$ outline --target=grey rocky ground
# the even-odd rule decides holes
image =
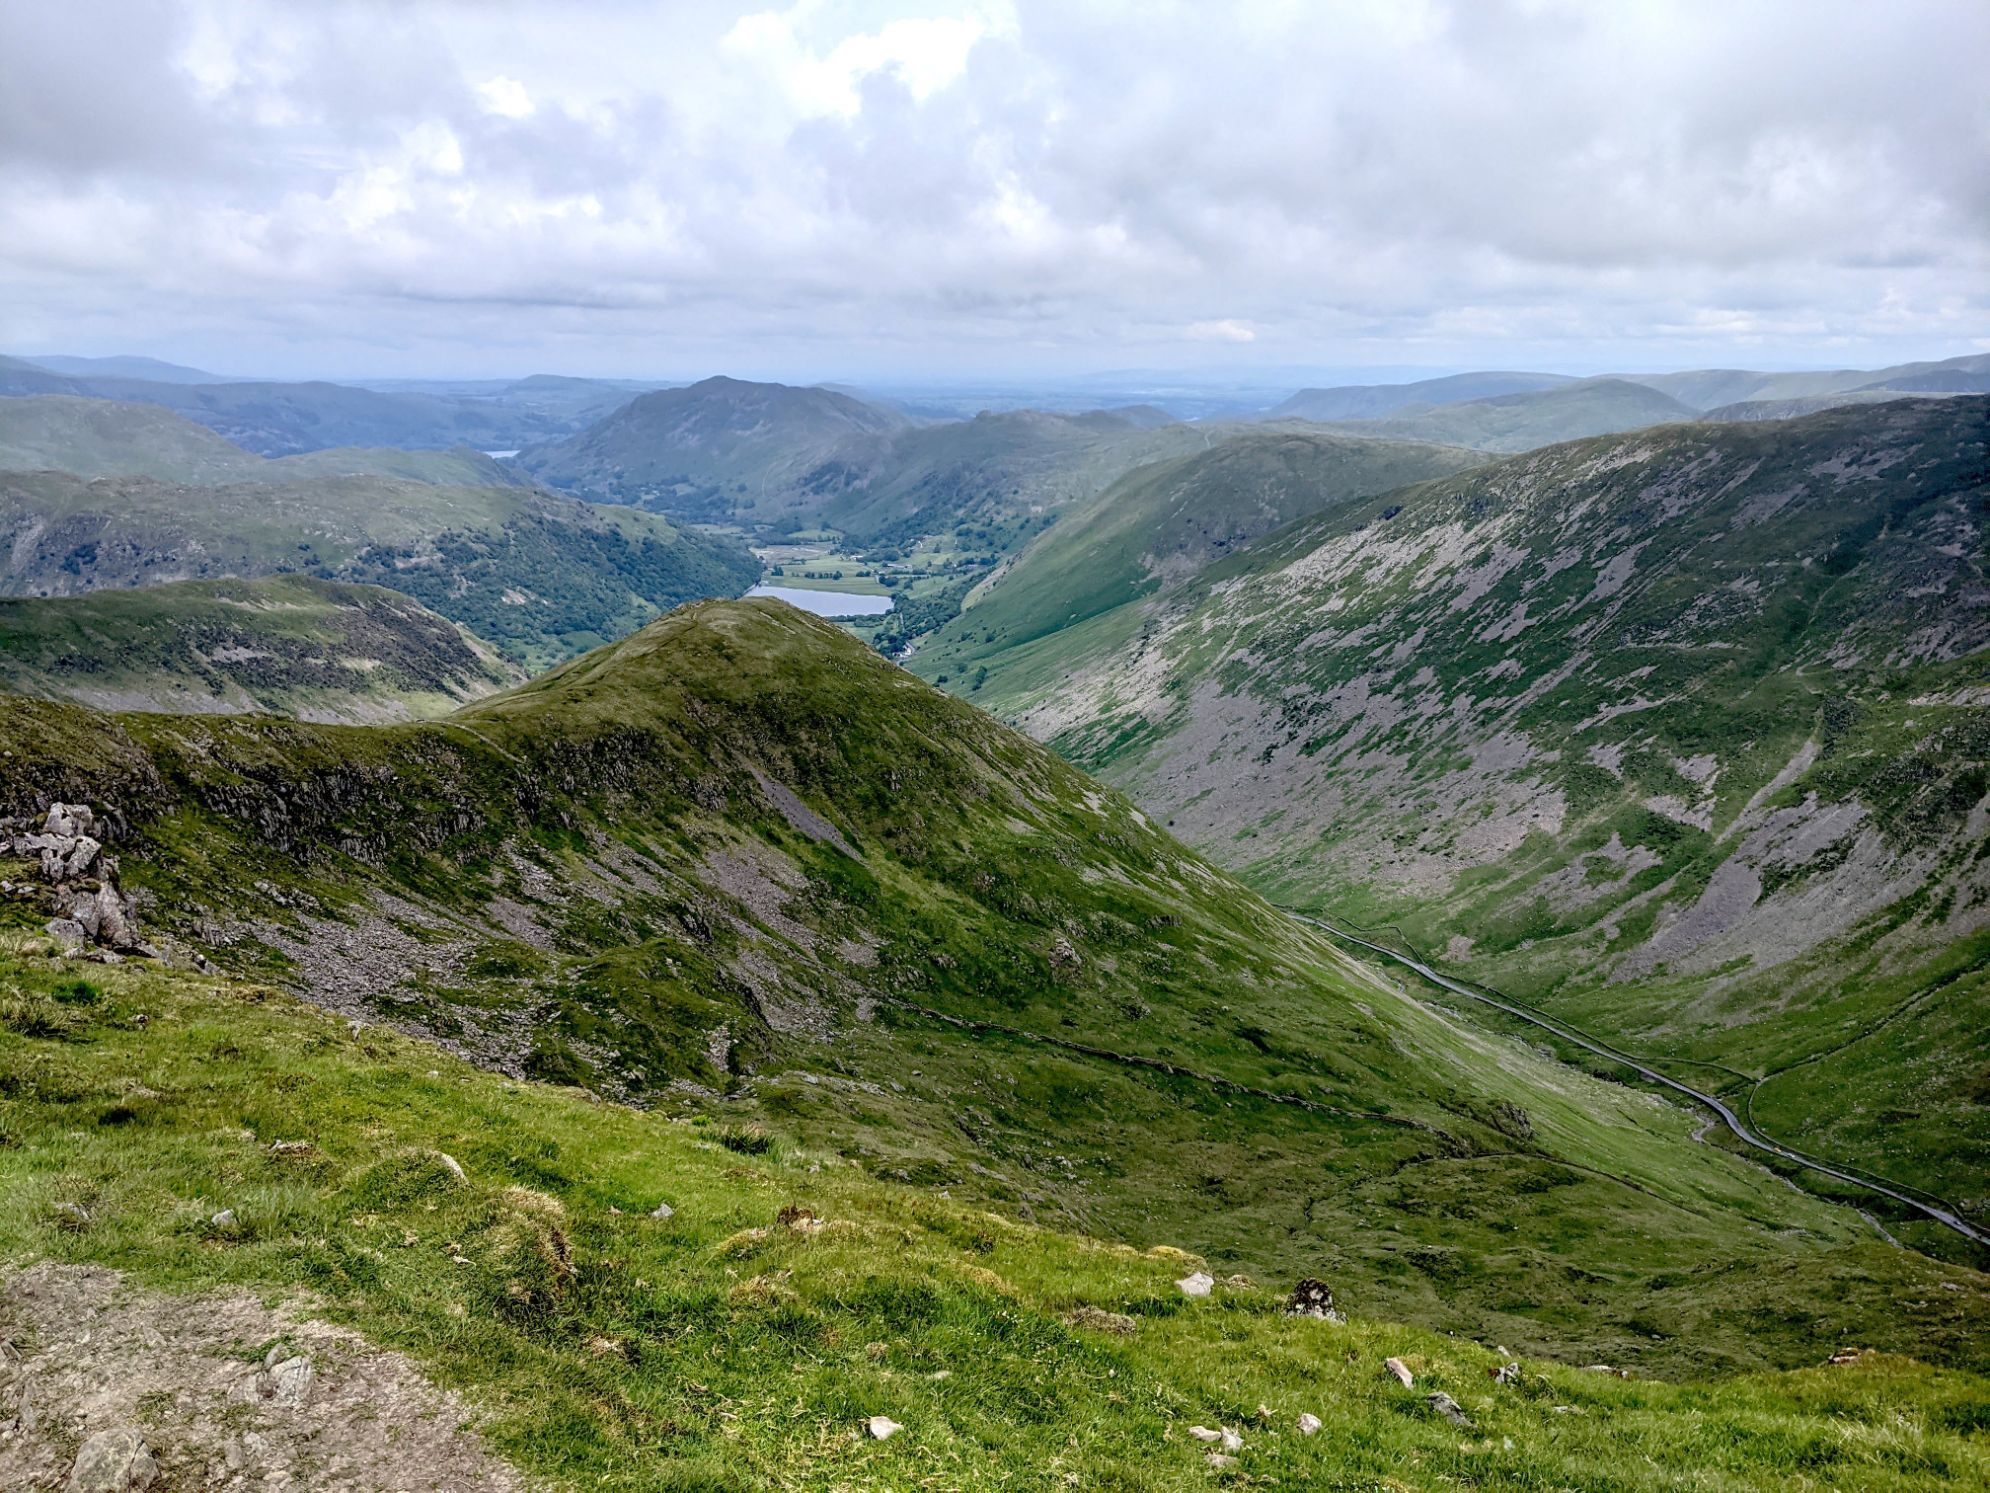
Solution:
[[[8,1276],[0,1286],[0,1490],[112,1493],[134,1490],[338,1490],[353,1493],[509,1493],[532,1486],[483,1447],[461,1402],[427,1382],[406,1358],[374,1347],[352,1332],[308,1318],[301,1302],[272,1307],[245,1293],[178,1296],[137,1288],[109,1269],[44,1262]]]

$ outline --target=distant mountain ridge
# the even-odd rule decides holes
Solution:
[[[1267,412],[1263,418],[1274,420],[1288,418],[1325,422],[1382,419],[1410,407],[1433,407],[1512,394],[1537,392],[1577,381],[1571,376],[1549,373],[1492,372],[1459,374],[1399,384],[1342,386],[1329,388],[1303,389]]]
[[[46,471],[0,473],[0,592],[34,596],[73,596],[107,588],[304,572],[324,578],[386,585],[469,627],[518,662],[545,664],[626,633],[662,609],[696,597],[741,594],[759,577],[759,565],[738,541],[679,530],[660,517],[624,508],[597,507],[530,487],[451,485],[372,475],[193,485],[140,477],[84,478]]]
[[[186,382],[113,375],[69,376],[18,358],[0,357],[0,396],[60,395],[158,405],[172,410],[258,455],[277,457],[333,447],[392,447],[434,449],[465,445],[481,450],[511,450],[573,430],[576,425],[607,410],[619,395],[584,398],[576,409],[569,400],[469,398],[424,392],[388,392],[323,381],[256,381]]]
[[[743,514],[750,521],[780,519],[807,506],[818,469],[834,457],[846,461],[878,446],[913,423],[904,415],[824,388],[748,382],[723,376],[640,396],[580,434],[520,451],[520,465],[551,485],[605,499],[704,519]]]
[[[404,595],[384,589],[292,575],[251,580],[192,581],[55,599],[0,598],[0,686],[15,693],[74,702],[105,710],[208,714],[267,713],[320,722],[379,723],[439,715],[523,680],[523,673],[462,629]]]
[[[108,377],[138,379],[156,382],[191,384],[224,383],[238,380],[188,366],[149,357],[122,355],[95,357],[59,355],[44,355],[24,360],[54,373],[79,378]]]
[[[1544,389],[1513,392],[1431,406],[1405,405],[1386,418],[1333,423],[1328,428],[1350,435],[1375,439],[1420,441],[1499,453],[1521,452],[1562,441],[1698,418],[1695,410],[1662,392],[1627,380],[1605,378],[1557,382]]]
[[[272,460],[254,454],[162,406],[61,395],[43,395],[0,399],[0,471],[61,471],[88,478],[138,476],[195,484],[234,482],[299,482],[326,476],[374,475],[449,485],[480,486],[530,486],[528,476],[470,447],[434,452],[399,448],[330,448]]]

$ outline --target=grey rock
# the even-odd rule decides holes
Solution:
[[[1469,1420],[1459,1403],[1445,1392],[1437,1391],[1427,1396],[1427,1403],[1444,1418],[1459,1426],[1469,1426]]]
[[[94,1433],[82,1444],[65,1486],[65,1493],[131,1493],[151,1487],[159,1475],[158,1465],[143,1435],[130,1427],[118,1427]]]
[[[122,950],[136,947],[139,941],[122,898],[110,884],[99,887],[96,897],[99,919],[97,934],[98,942]]]
[[[66,948],[80,948],[89,941],[90,935],[81,923],[72,918],[56,918],[45,924],[45,932],[59,944]]]
[[[232,1209],[224,1208],[210,1215],[209,1224],[218,1229],[230,1229],[236,1224],[236,1215]]]
[[[78,836],[63,868],[63,879],[74,880],[88,874],[97,861],[102,847],[100,842],[88,835]]]
[[[1215,1280],[1205,1272],[1197,1271],[1178,1280],[1177,1285],[1185,1296],[1194,1297],[1208,1297],[1211,1293]]]
[[[651,1219],[666,1220],[674,1216],[675,1209],[666,1202],[660,1202],[654,1210],[648,1215]]]
[[[1297,1428],[1302,1435],[1310,1437],[1318,1432],[1322,1427],[1322,1422],[1317,1416],[1309,1412],[1299,1414],[1297,1421]]]
[[[308,1395],[315,1377],[315,1369],[309,1357],[302,1355],[286,1356],[290,1351],[280,1345],[271,1349],[258,1376],[257,1386],[260,1396],[282,1405],[296,1406],[303,1404]]]
[[[1238,1457],[1219,1452],[1212,1451],[1205,1454],[1205,1460],[1211,1468],[1221,1470],[1232,1468],[1238,1465]]]

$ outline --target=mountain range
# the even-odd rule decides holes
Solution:
[[[1278,900],[1393,929],[1469,973],[1636,1050],[1714,1077],[1772,1131],[1985,1206],[1984,1052],[1975,1038],[1990,991],[1983,853],[1990,590],[1985,574],[1990,401],[1966,396],[1839,409],[1792,422],[1679,426],[1552,447],[1307,517],[1178,586],[1022,639],[980,625],[1007,578],[917,654],[916,670],[979,683],[972,696],[1126,790],[1188,840]],[[1184,508],[1228,512],[1234,488],[1223,479],[1180,496]]]
[[[0,1478],[56,1487],[79,1444],[74,1381],[192,1467],[189,1385],[240,1385],[222,1440],[287,1409],[300,1376],[314,1417],[348,1403],[348,1383],[446,1382],[483,1428],[472,1486],[525,1474],[572,1486],[1384,1486],[1937,1488],[1979,1482],[1990,1341],[1990,1048],[1990,404],[1956,360],[1822,386],[1724,372],[1648,383],[1499,373],[1319,397],[1313,418],[1191,423],[1142,406],[940,419],[848,391],[714,380],[666,390],[546,379],[346,388],[410,443],[288,447],[337,401],[288,385],[249,451],[213,428],[246,387],[198,408],[63,388],[0,400],[0,983],[1,1394],[16,1395]],[[742,592],[763,570],[782,581],[889,591],[896,609],[864,634]],[[150,1397],[140,1372],[183,1320],[233,1323],[227,1352]],[[466,407],[547,429],[516,461],[445,439]],[[452,1414],[385,1404],[382,1445],[426,1447]],[[367,1337],[319,1338],[324,1310]]]
[[[396,1024],[504,1072],[737,1125],[751,1120],[894,1177],[1067,1229],[1189,1249],[1227,1272],[1295,1276],[1329,1267],[1350,1306],[1582,1360],[1631,1361],[1670,1371],[1799,1363],[1819,1352],[1815,1327],[1729,1318],[1740,1302],[1833,1300],[1833,1333],[1967,1357],[1990,1298],[1967,1273],[1916,1266],[1956,1285],[1913,1310],[1884,1285],[1905,1263],[1857,1215],[1763,1181],[1755,1164],[1694,1143],[1691,1116],[1435,1013],[1194,855],[1138,809],[1023,737],[903,674],[830,624],[760,601],[692,604],[617,643],[433,723],[354,730],[244,717],[103,715],[69,706],[0,700],[0,790],[11,803],[33,790],[105,806],[124,827],[120,861],[160,933],[193,937],[233,969],[286,983],[344,1017]],[[212,866],[264,894],[217,905]],[[1662,1283],[1712,1272],[1705,1289],[1668,1291]]]

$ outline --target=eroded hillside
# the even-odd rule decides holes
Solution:
[[[1985,933],[1990,927],[1990,684],[1985,532],[1990,404],[1978,397],[1842,409],[1788,424],[1677,427],[1561,446],[1324,514],[1286,530],[1154,605],[1126,607],[1018,650],[988,650],[983,700],[1130,792],[1187,839],[1276,897],[1368,923],[1394,922],[1457,966],[1657,1053],[1730,1065],[1734,1092],[1773,1131],[1986,1205]]]

